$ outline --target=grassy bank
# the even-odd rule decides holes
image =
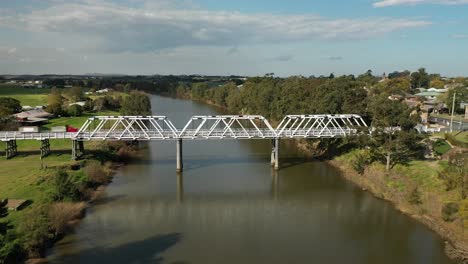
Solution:
[[[355,150],[337,157],[330,162],[341,169],[344,177],[380,198],[390,201],[398,209],[404,213],[413,217],[428,226],[449,242],[446,249],[449,256],[464,263],[468,260],[468,200],[461,197],[459,188],[448,190],[447,183],[441,176],[448,165],[446,160],[422,160],[412,161],[406,165],[397,165],[390,171],[386,171],[384,165],[377,162],[369,164],[361,174],[356,171],[353,165],[359,154],[362,150]],[[458,210],[447,210],[454,207]]]
[[[85,156],[79,161],[71,161],[71,140],[50,140],[52,154],[40,160],[40,141],[31,140],[17,141],[18,149],[18,155],[8,160],[4,156],[5,143],[0,141],[0,203],[3,199],[28,201],[23,209],[16,211],[6,211],[2,202],[0,206],[0,263],[18,263],[27,258],[39,258],[44,256],[45,249],[68,232],[76,221],[83,216],[88,201],[93,200],[99,187],[108,183],[117,165],[137,156],[136,147],[122,142],[85,142]],[[12,97],[19,100],[22,105],[44,105],[47,100],[49,89],[35,89],[23,88],[15,85],[11,86],[1,85],[0,90],[0,96]],[[120,115],[114,111],[105,110],[98,112],[84,112],[80,117],[62,117],[50,119],[47,124],[41,125],[41,131],[47,131],[53,127],[69,125],[78,128],[90,117],[98,115]],[[121,93],[114,93],[116,97]]]

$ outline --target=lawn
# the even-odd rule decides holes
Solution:
[[[50,130],[52,127],[61,126],[65,126],[67,125],[72,126],[76,128],[80,128],[88,118],[95,116],[118,116],[119,114],[118,112],[112,111],[101,111],[103,112],[92,113],[88,113],[90,112],[83,113],[83,115],[79,117],[62,117],[58,118],[50,119],[48,124],[42,126],[42,129],[46,130]]]
[[[468,131],[464,131],[466,132],[462,132],[454,135],[456,140],[464,143],[468,143]]]
[[[0,97],[11,97],[16,99],[20,101],[23,106],[27,105],[29,106],[33,106],[46,105],[47,101],[48,94],[50,93],[50,89],[46,88],[24,88],[18,85],[6,84],[0,84]]]

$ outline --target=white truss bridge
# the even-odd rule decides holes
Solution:
[[[360,115],[349,115],[288,115],[274,128],[263,116],[255,115],[228,115],[206,116],[193,116],[182,129],[178,129],[166,116],[97,116],[88,119],[77,132],[44,132],[30,133],[10,131],[0,132],[0,141],[6,142],[5,157],[10,158],[17,154],[16,140],[41,140],[41,158],[47,156],[50,152],[50,145],[49,140],[60,139],[68,139],[72,141],[72,158],[76,159],[84,153],[84,141],[110,140],[127,141],[177,140],[177,171],[182,171],[183,166],[182,159],[182,140],[235,139],[271,139],[273,144],[271,156],[271,163],[277,170],[279,166],[279,139],[284,138],[313,138],[317,139],[324,138],[340,138],[349,136],[369,133],[369,128]]]
[[[176,128],[170,120],[165,116],[97,116],[88,119],[77,132],[41,132],[35,133],[10,131],[0,132],[0,141],[23,140],[68,139],[81,141],[98,140],[121,140],[125,141],[164,140],[173,140],[182,139],[187,140],[210,139],[265,139],[288,138],[334,138],[350,136],[367,130],[367,125],[359,115],[287,115],[275,129],[270,124],[263,116],[255,115],[221,115],[219,116],[193,116],[182,129]]]

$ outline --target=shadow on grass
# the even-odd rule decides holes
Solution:
[[[150,263],[155,264],[162,263],[164,259],[161,254],[178,243],[181,239],[181,235],[178,233],[172,233],[168,234],[154,236],[143,240],[132,242],[115,247],[109,248],[100,247],[88,249],[74,254],[64,255],[57,259],[57,262],[64,263],[124,263]],[[177,263],[187,263],[178,261]]]

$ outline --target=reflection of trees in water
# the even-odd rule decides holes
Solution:
[[[143,240],[131,242],[111,248],[100,247],[96,247],[81,251],[76,254],[65,255],[60,257],[59,259],[61,263],[112,263],[116,264],[120,263],[124,264],[131,263],[153,263],[151,264],[163,263],[163,258],[161,254],[179,242],[182,236],[178,233],[172,233],[170,234],[154,236]],[[183,262],[175,262],[178,263],[185,263]]]

